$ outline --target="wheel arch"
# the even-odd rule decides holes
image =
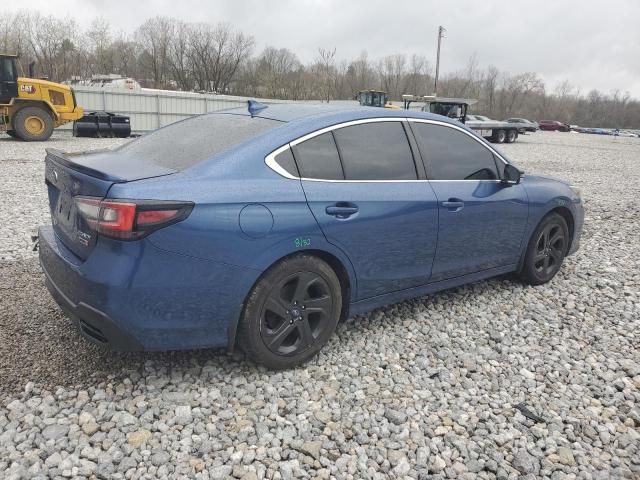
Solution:
[[[575,222],[573,214],[569,208],[565,206],[556,206],[547,210],[541,215],[536,223],[530,225],[527,235],[526,240],[519,259],[517,271],[521,270],[523,266],[526,253],[531,237],[540,223],[548,216],[551,214],[556,213],[563,217],[566,221],[569,232],[569,239],[567,243],[567,252],[569,252],[572,246],[575,228]]]
[[[562,206],[558,206],[548,211],[543,218],[547,216],[552,213],[556,213],[563,217],[567,224],[569,231],[569,239],[567,243],[567,254],[571,249],[574,235],[575,227],[575,222],[573,214],[569,208]]]
[[[327,263],[337,276],[341,286],[343,303],[340,321],[348,319],[350,301],[356,287],[356,277],[349,262],[346,266],[345,263],[336,253],[321,249],[305,249],[288,253],[271,262],[254,280],[249,288],[240,308],[239,313],[232,321],[229,326],[228,335],[228,344],[227,348],[229,352],[233,352],[236,346],[238,325],[244,313],[246,304],[246,299],[253,290],[256,285],[272,267],[285,260],[300,255],[310,255],[319,258]]]
[[[35,100],[27,99],[15,99],[12,105],[11,116],[11,125],[13,128],[13,120],[18,112],[24,108],[29,107],[36,107],[41,108],[50,114],[54,122],[55,123],[59,121],[59,116],[58,114],[50,103],[44,100],[40,99]]]

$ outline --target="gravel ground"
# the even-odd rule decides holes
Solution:
[[[75,139],[58,134],[47,144],[26,144],[0,137],[0,160],[2,164],[0,223],[0,471],[5,478],[89,477],[94,478],[463,478],[521,478],[584,479],[640,478],[640,140],[557,133],[535,133],[502,148],[525,170],[565,177],[582,187],[587,216],[581,251],[569,258],[556,278],[544,287],[527,287],[509,278],[500,278],[397,304],[346,321],[316,359],[303,368],[275,373],[219,351],[119,355],[103,351],[82,340],[49,297],[28,240],[33,228],[48,221],[42,162],[44,147],[77,150],[115,145],[120,141]]]

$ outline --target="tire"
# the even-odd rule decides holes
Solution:
[[[342,291],[340,281],[331,266],[313,255],[302,254],[284,259],[269,269],[255,285],[247,298],[238,329],[238,344],[253,361],[274,369],[285,369],[297,366],[307,361],[317,354],[334,332],[341,315],[342,305]]]
[[[495,143],[500,143],[498,144],[504,143],[506,138],[506,134],[505,130],[500,129],[500,130],[495,131],[492,136],[492,141]]]
[[[519,133],[515,130],[508,130],[506,134],[505,143],[512,143],[516,141],[518,134]]]
[[[42,108],[33,106],[29,106],[21,109],[15,114],[12,123],[14,129],[17,135],[17,137],[25,141],[44,141],[50,138],[52,134],[54,126],[53,120],[50,114]]]
[[[6,132],[10,137],[15,138],[17,139],[18,137],[15,131],[13,130],[7,130]]]
[[[519,275],[522,281],[531,285],[540,285],[548,282],[556,275],[560,268],[568,250],[569,240],[569,230],[565,219],[557,213],[551,213],[542,220],[530,238],[522,267]]]

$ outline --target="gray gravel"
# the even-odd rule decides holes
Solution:
[[[558,133],[536,133],[502,148],[524,169],[568,178],[582,188],[588,213],[582,247],[549,285],[533,288],[504,277],[383,308],[347,321],[317,358],[304,368],[273,373],[235,356],[213,351],[125,355],[105,352],[80,339],[48,295],[28,240],[31,228],[48,221],[45,189],[42,180],[42,155],[44,146],[73,150],[112,145],[118,141],[74,139],[59,135],[46,144],[25,144],[0,138],[2,170],[0,221],[0,291],[0,471],[5,478],[321,478],[521,478],[584,479],[640,478],[640,140]]]

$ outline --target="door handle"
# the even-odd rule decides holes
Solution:
[[[456,198],[451,198],[447,201],[442,202],[442,206],[455,212],[462,210],[464,207],[464,201],[461,200]]]
[[[338,218],[347,218],[357,213],[359,209],[356,205],[350,204],[346,205],[336,204],[337,205],[327,206],[325,210],[328,215],[334,216]]]

